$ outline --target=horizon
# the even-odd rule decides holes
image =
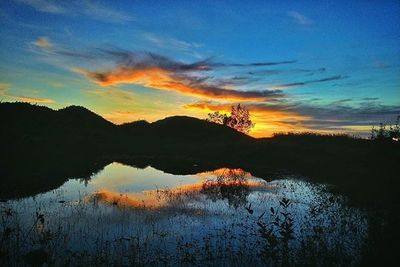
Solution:
[[[60,111],[60,110],[72,107],[77,107],[85,109],[90,112],[94,114],[111,123],[116,126],[120,126],[126,124],[134,123],[143,121],[150,124],[156,122],[175,117],[185,117],[193,119],[206,120],[203,118],[199,118],[186,115],[173,115],[161,118],[151,121],[145,119],[141,119],[123,122],[117,123],[110,120],[104,117],[100,114],[94,110],[92,110],[86,107],[78,105],[71,105],[59,108],[53,108],[39,103],[23,102],[19,101],[11,102],[4,102],[0,101],[0,105],[3,104],[25,104],[34,106],[39,107],[49,108],[53,111]],[[351,138],[371,139],[372,130],[374,126],[379,126],[377,125],[373,125],[367,134],[366,132],[365,135],[360,135],[350,134],[342,132],[320,132],[312,131],[314,132],[308,131],[295,131],[291,132],[291,131],[272,132],[272,134],[268,136],[263,136],[259,137],[248,134],[242,132],[242,134],[258,139],[268,138],[272,138],[281,135],[289,135],[293,134],[298,135],[306,135],[310,134],[315,135],[338,136],[347,136]],[[232,130],[240,132],[235,129]],[[211,123],[216,123],[214,122],[208,122]],[[225,126],[229,128],[231,127]]]
[[[117,1],[72,1],[64,2],[41,0],[11,0],[0,3],[0,33],[3,37],[0,43],[0,100],[8,102],[22,101],[46,106],[56,110],[72,105],[83,106],[115,124],[144,120],[152,122],[173,116],[186,116],[205,119],[208,113],[216,111],[227,113],[232,105],[241,104],[250,110],[255,127],[249,134],[254,137],[269,137],[278,132],[310,132],[332,134],[346,134],[365,137],[370,135],[372,127],[380,123],[394,124],[400,112],[400,15],[400,1],[385,1],[374,3],[350,3],[343,1],[318,3],[275,1],[270,2],[254,1],[249,6],[238,1],[202,2],[202,6],[182,1],[171,3],[161,1],[141,2]]]

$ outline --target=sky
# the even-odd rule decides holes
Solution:
[[[180,115],[206,118],[208,113],[216,111],[229,112],[232,105],[242,104],[249,109],[255,126],[250,135],[257,137],[267,137],[278,132],[300,132],[343,133],[364,137],[369,135],[372,126],[381,123],[394,123],[400,114],[400,1],[179,1],[100,1],[78,0],[65,1],[35,0],[2,0],[0,4],[0,101],[5,102],[23,101],[58,109],[71,105],[84,106],[116,124],[144,119],[152,122],[169,116]]]

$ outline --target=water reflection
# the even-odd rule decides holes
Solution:
[[[325,190],[325,186],[292,179],[279,180],[268,182],[240,169],[229,169],[225,168],[193,175],[177,175],[167,174],[150,167],[139,169],[113,162],[84,182],[72,179],[57,189],[37,196],[1,203],[2,218],[0,228],[0,234],[3,241],[2,256],[23,266],[24,256],[35,250],[45,251],[48,265],[148,265],[289,265],[300,265],[304,262],[313,262],[317,265],[327,265],[333,258],[339,266],[356,264],[366,237],[367,225],[363,213],[346,205],[345,198],[331,194]],[[18,234],[6,234],[17,230]]]
[[[264,190],[270,188],[264,180],[252,177],[250,173],[246,172],[241,169],[233,169],[223,168],[213,171],[196,174],[196,178],[189,176],[185,181],[179,180],[180,185],[159,187],[159,180],[152,180],[156,189],[139,191],[138,188],[148,188],[139,182],[137,178],[121,175],[125,166],[118,164],[109,167],[119,166],[116,170],[116,179],[106,179],[103,172],[99,177],[93,177],[93,181],[92,185],[117,189],[123,186],[126,191],[128,187],[138,191],[123,193],[106,189],[101,189],[93,193],[87,200],[95,203],[100,202],[123,208],[160,209],[164,208],[183,209],[190,203],[201,200],[205,197],[213,202],[217,202],[218,200],[227,201],[228,205],[235,208],[246,205],[248,197],[251,191]],[[167,181],[163,180],[162,184],[173,184],[173,181]],[[103,170],[107,175],[111,175],[107,169]],[[138,185],[134,187],[130,186],[133,183]],[[194,183],[190,183],[193,179],[197,179]],[[147,173],[146,178],[151,179]],[[177,178],[174,183],[178,183]],[[151,172],[151,168],[147,168]]]

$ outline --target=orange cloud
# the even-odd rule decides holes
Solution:
[[[199,82],[189,76],[181,75],[177,75],[172,71],[163,69],[158,67],[141,68],[132,68],[121,66],[110,71],[102,72],[95,72],[79,69],[74,69],[74,71],[84,75],[92,79],[97,83],[103,86],[107,86],[119,84],[136,84],[155,89],[179,92],[183,94],[202,98],[213,99],[221,99],[235,101],[264,101],[269,99],[272,97],[279,97],[278,93],[273,91],[241,91],[224,88]]]

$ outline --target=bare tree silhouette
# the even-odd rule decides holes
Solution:
[[[240,132],[248,134],[255,125],[251,119],[249,110],[244,106],[239,105],[235,106],[232,106],[230,115],[223,114],[218,111],[208,114],[208,118],[205,120],[212,122],[228,126]]]

